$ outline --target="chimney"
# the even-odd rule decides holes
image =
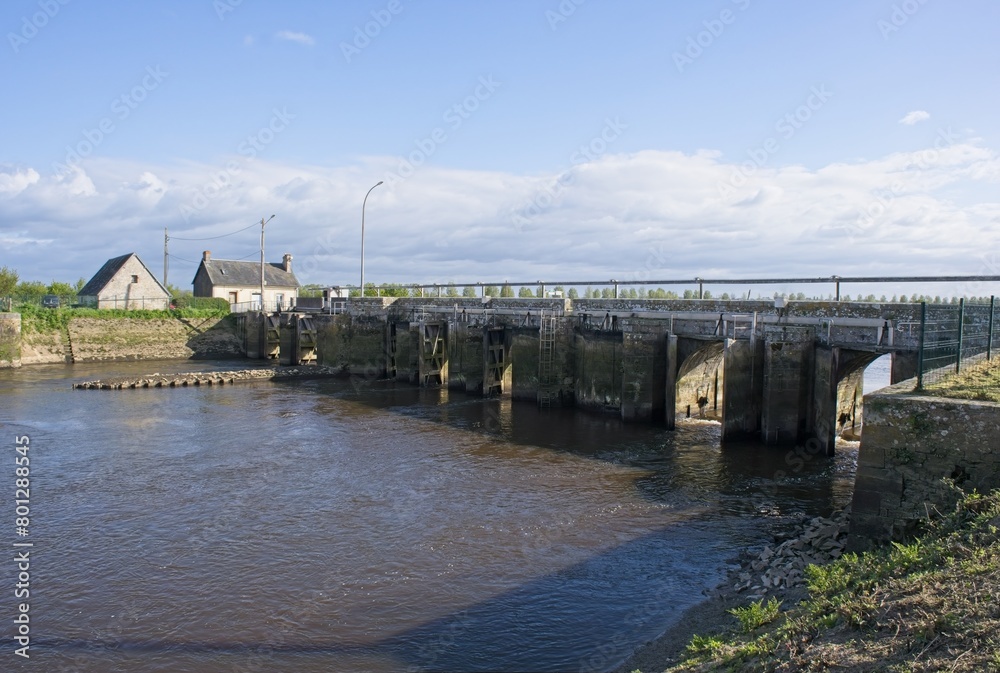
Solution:
[[[282,264],[284,271],[290,273],[291,269],[292,255],[287,253],[283,254],[283,262]]]
[[[211,260],[211,252],[207,250],[203,252],[203,262],[207,262]]]

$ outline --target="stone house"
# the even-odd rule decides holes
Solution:
[[[240,261],[212,259],[210,251],[204,251],[202,260],[193,281],[193,292],[195,297],[219,297],[227,299],[235,311],[259,309],[261,288],[261,266],[259,261]],[[300,284],[291,269],[292,255],[284,254],[281,263],[264,263],[264,299],[266,308],[271,309],[276,307],[287,308],[296,303]]]
[[[168,308],[170,303],[170,293],[156,278],[134,252],[108,260],[78,293],[78,300],[80,304],[101,309],[152,309],[163,310]]]

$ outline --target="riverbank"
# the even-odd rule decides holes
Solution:
[[[808,571],[808,591],[792,592],[781,598],[781,607],[758,603],[756,608],[734,603],[733,596],[718,596],[690,610],[675,627],[637,653],[616,671],[687,673],[730,670],[751,671],[808,671],[833,669],[858,673],[874,670],[939,671],[1000,671],[1000,533],[1000,490],[987,495],[966,494],[954,510],[929,522],[923,535],[913,542],[883,547],[859,555],[846,554],[840,559]],[[738,607],[737,617],[728,611]]]
[[[738,564],[704,601],[687,610],[674,625],[658,638],[642,647],[616,669],[613,673],[630,673],[636,670],[652,672],[680,663],[690,655],[687,648],[695,636],[728,632],[739,623],[731,611],[744,607],[756,601],[776,600],[786,605],[796,603],[806,597],[805,567],[810,564],[827,564],[842,556],[846,544],[849,522],[849,509],[828,517],[803,518],[793,523],[786,532],[775,535],[772,543],[743,553],[738,560]]]
[[[119,315],[104,317],[67,317],[63,320],[24,321],[20,342],[20,365],[163,359],[230,359],[243,357],[243,346],[236,332],[233,320],[230,316],[191,316],[160,311],[144,317],[124,317]]]

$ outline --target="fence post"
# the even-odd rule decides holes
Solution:
[[[987,339],[987,361],[991,361],[992,350],[995,315],[995,296],[991,296],[990,301],[990,308],[989,323]]]
[[[962,360],[963,348],[964,316],[965,300],[963,296],[959,302],[958,331],[957,354],[956,366],[955,369],[956,373],[960,373]]]
[[[923,386],[924,360],[926,325],[926,302],[921,302],[920,319],[920,329],[917,374],[917,390],[921,390]]]

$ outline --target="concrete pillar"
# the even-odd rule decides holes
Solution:
[[[891,368],[890,383],[895,384],[916,377],[919,358],[918,352],[894,352],[891,356]]]
[[[664,399],[664,421],[667,429],[674,430],[676,426],[676,408],[677,376],[680,364],[678,360],[678,339],[676,335],[668,334],[665,337],[665,364]]]
[[[0,313],[0,368],[21,367],[21,315],[17,313]]]
[[[296,348],[296,329],[297,327],[294,314],[284,314],[279,317],[277,327],[278,331],[279,349],[279,353],[278,360],[280,365],[287,366],[294,366],[298,364]]]
[[[833,456],[836,439],[836,420],[838,413],[838,393],[837,374],[839,362],[839,349],[817,344],[814,354],[812,411],[807,433],[817,441],[816,451],[829,456]]]
[[[261,343],[263,332],[263,319],[261,313],[245,313],[243,316],[245,332],[244,331],[246,357],[249,359],[260,359],[262,356],[262,350]]]
[[[760,416],[763,385],[763,341],[759,339],[752,341],[727,339],[724,346],[723,359],[723,389],[722,442],[757,439],[760,431]]]
[[[385,367],[384,376],[391,380],[395,380],[397,376],[399,365],[397,358],[400,352],[399,335],[398,325],[395,321],[388,319],[385,324],[384,341],[384,357]]]
[[[764,328],[764,386],[761,413],[761,435],[765,444],[784,445],[804,441],[809,429],[810,403],[813,392],[812,372],[815,347],[815,334],[811,328],[780,326]]]
[[[622,321],[623,333],[621,367],[621,405],[620,410],[622,421],[653,421],[654,411],[658,417],[663,406],[664,376],[661,357],[660,376],[657,378],[657,352],[662,343],[659,334],[646,332],[641,326],[630,321]]]

